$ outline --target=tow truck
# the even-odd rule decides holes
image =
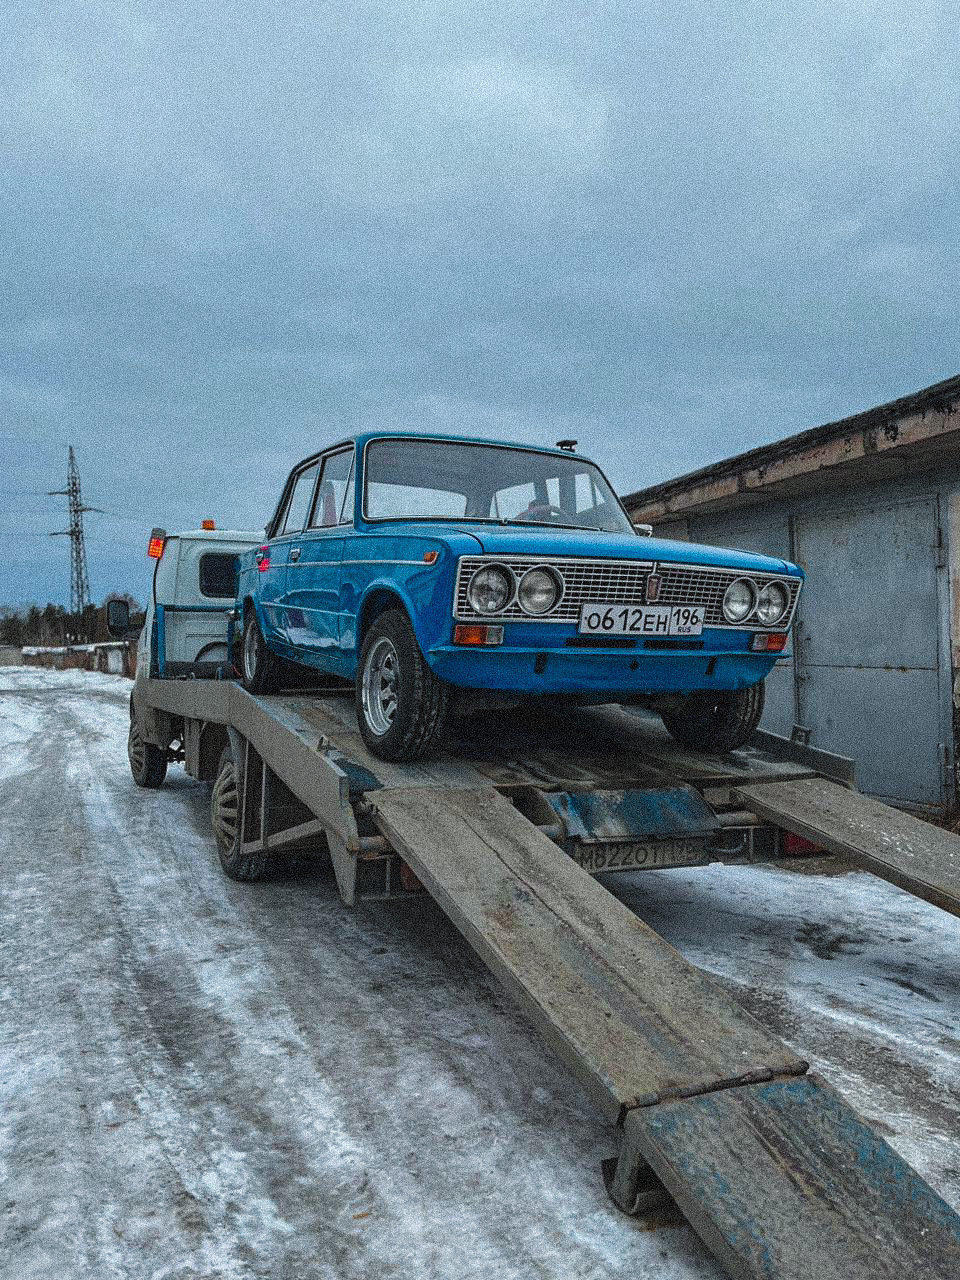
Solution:
[[[622,707],[585,708],[574,724],[561,714],[477,716],[434,760],[395,764],[373,756],[360,735],[351,685],[322,675],[312,688],[288,686],[268,695],[245,691],[233,667],[237,613],[226,595],[213,600],[181,561],[209,553],[234,554],[260,536],[203,530],[173,539],[157,529],[150,544],[158,565],[131,698],[130,762],[139,785],[160,786],[169,763],[180,763],[191,777],[211,783],[212,827],[223,869],[236,880],[256,881],[276,856],[293,851],[331,859],[343,904],[429,893],[522,1008],[623,1139],[619,1153],[604,1163],[603,1174],[613,1204],[626,1214],[643,1215],[671,1200],[733,1277],[761,1280],[876,1280],[913,1274],[946,1280],[960,1276],[960,1218],[826,1080],[611,894],[597,875],[763,860],[816,845],[953,914],[960,914],[960,837],[856,792],[851,761],[759,731],[746,747],[723,756],[682,748],[649,713]],[[170,656],[170,619],[192,619],[180,632],[202,640],[194,656]],[[123,636],[130,626],[124,601],[108,607],[109,630]]]

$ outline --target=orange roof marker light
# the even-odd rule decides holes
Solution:
[[[148,558],[160,559],[163,554],[167,535],[165,530],[161,528],[155,528],[151,530],[150,539],[148,545]]]
[[[203,519],[201,522],[201,528],[206,531],[216,530],[216,525],[214,519]]]

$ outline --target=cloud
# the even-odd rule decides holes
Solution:
[[[0,600],[66,595],[66,548],[47,540],[41,493],[60,486],[68,442],[76,445],[88,498],[124,516],[91,521],[91,575],[96,595],[144,580],[142,537],[151,524],[192,526],[203,514],[237,526],[262,524],[290,464],[328,439],[379,424],[539,440],[576,436],[625,490],[916,388],[956,371],[959,99],[954,85],[959,31],[946,9],[930,0],[905,8],[888,0],[802,0],[786,9],[759,1],[546,6],[539,1],[331,5],[238,0],[214,7],[146,0],[20,0],[0,35],[6,105],[0,124],[0,458],[11,497],[0,515]]]

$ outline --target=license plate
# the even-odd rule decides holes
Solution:
[[[593,874],[604,872],[670,868],[680,866],[703,865],[710,861],[704,839],[663,838],[655,840],[579,846],[573,856],[583,869]]]
[[[584,604],[581,608],[579,623],[580,634],[655,636],[698,636],[703,632],[704,608],[679,605],[669,606],[630,606],[597,602]]]

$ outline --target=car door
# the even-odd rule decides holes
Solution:
[[[348,447],[324,456],[306,528],[291,543],[287,562],[286,607],[288,623],[288,642],[306,654],[333,656],[339,648],[339,596],[346,527],[353,519],[353,484],[354,448]]]
[[[299,545],[299,540],[309,518],[320,467],[320,459],[314,458],[303,464],[292,476],[282,516],[269,542],[267,558],[269,567],[258,575],[257,593],[269,633],[287,643],[295,643],[290,634],[296,631],[297,618],[291,619],[288,606],[288,572],[289,556]]]

